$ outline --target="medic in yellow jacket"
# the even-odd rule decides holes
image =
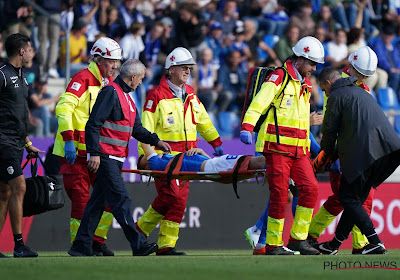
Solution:
[[[60,174],[63,174],[64,187],[71,201],[71,216],[70,225],[71,243],[75,239],[85,207],[89,199],[89,190],[94,181],[95,174],[88,169],[87,164],[87,156],[85,140],[85,127],[100,90],[105,85],[112,81],[112,77],[122,57],[122,50],[117,42],[107,37],[102,37],[96,41],[90,53],[94,56],[93,60],[87,69],[82,70],[73,76],[56,107],[56,113],[58,121],[58,130],[55,141],[53,153],[61,157],[61,163]],[[93,246],[96,255],[102,255],[109,256],[114,255],[112,251],[108,250],[104,241],[113,218],[108,207],[107,207],[97,228],[95,234]]]
[[[278,69],[269,76],[262,86],[259,93],[255,96],[246,113],[243,122],[241,130],[252,132],[259,118],[263,114],[272,106],[265,121],[260,128],[256,144],[256,151],[262,153],[278,153],[297,158],[307,154],[310,146],[309,133],[310,98],[312,85],[307,77],[302,84],[298,79],[290,59],[283,65],[290,77],[284,92],[278,96],[281,86],[284,82],[284,70]],[[276,107],[276,113],[279,136],[277,137],[275,122],[275,109]],[[279,137],[279,144],[277,143]]]
[[[145,101],[142,116],[142,125],[149,131],[158,135],[160,139],[168,143],[172,150],[172,154],[184,152],[197,147],[197,132],[213,147],[218,155],[223,155],[222,144],[218,132],[212,123],[203,105],[196,96],[192,87],[186,83],[190,75],[191,66],[196,64],[191,54],[187,49],[180,47],[173,50],[167,57],[165,67],[169,73],[161,78],[160,84],[150,91]],[[182,255],[186,253],[175,251],[175,245],[178,238],[179,228],[184,213],[189,192],[189,183],[180,180],[179,184],[174,180],[169,181],[163,180],[158,180],[155,182],[158,195],[137,223],[139,229],[147,236],[151,233],[156,226],[160,223],[157,255]],[[139,154],[144,154],[139,142]]]
[[[263,153],[267,163],[266,173],[271,194],[270,199],[267,228],[266,255],[292,255],[297,251],[304,255],[316,255],[320,252],[309,245],[306,240],[310,223],[318,194],[318,183],[314,175],[309,158],[309,127],[311,84],[308,78],[315,69],[318,63],[324,63],[324,48],[318,39],[309,36],[301,39],[293,48],[294,54],[283,64],[288,74],[289,81],[283,93],[279,91],[284,84],[285,70],[279,69],[270,74],[251,103],[244,117],[240,137],[241,141],[247,144],[252,142],[251,133],[261,115],[268,113],[267,117],[260,128],[256,145],[256,151]],[[283,246],[282,236],[288,192],[287,188],[290,176],[299,187],[300,194],[287,248]]]
[[[65,141],[73,141],[77,149],[77,156],[86,158],[85,131],[85,126],[97,97],[98,93],[103,86],[102,76],[96,63],[92,61],[87,69],[82,70],[73,76],[65,91],[61,96],[56,108],[56,113],[58,121],[58,128],[53,153],[64,158],[65,153],[64,151]],[[112,81],[112,77],[108,78],[107,83]]]
[[[146,101],[142,115],[142,125],[151,132],[156,133],[160,139],[169,143],[174,154],[186,151],[197,146],[197,132],[214,148],[222,145],[222,142],[216,129],[213,125],[203,105],[196,96],[192,87],[186,84],[186,96],[184,104],[181,99],[174,96],[167,83],[166,76],[163,76],[159,85],[149,92]],[[139,154],[144,154],[139,144]]]

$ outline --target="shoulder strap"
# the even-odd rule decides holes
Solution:
[[[285,90],[287,85],[289,81],[289,76],[287,70],[283,67],[278,67],[277,70],[280,69],[282,69],[284,73],[284,76],[282,84],[280,90],[276,96],[275,95],[275,100],[279,99],[282,95],[283,97],[284,90]]]
[[[167,174],[166,175],[168,183],[169,188],[170,186],[170,182],[172,178],[172,176],[178,176],[182,163],[184,155],[184,153],[179,153],[181,154],[176,155],[167,165],[165,170]]]
[[[281,87],[277,94],[275,96],[273,101],[270,106],[267,110],[265,114],[261,115],[255,126],[254,131],[258,133],[261,126],[264,122],[267,117],[269,112],[272,107],[274,111],[274,116],[275,124],[276,128],[277,128],[277,124],[276,109],[274,105],[274,101],[278,100],[282,95],[283,98],[283,93],[289,81],[289,76],[286,69],[283,67],[279,67],[275,70],[282,69],[284,73],[283,81],[281,85]],[[278,130],[276,129],[277,133],[277,141],[279,142]]]
[[[247,158],[251,157],[252,156],[240,156],[233,170],[232,175],[232,180],[233,188],[237,198],[239,199],[240,198],[238,194],[237,187],[238,178],[238,174],[243,163]]]
[[[35,158],[38,158],[42,165],[44,169],[46,174],[48,174],[48,171],[44,163],[40,157],[38,153],[34,153],[33,155],[29,154],[27,154],[26,158],[27,160],[22,167],[22,171],[24,169],[29,162],[30,160],[31,162],[31,173],[32,177],[35,177],[37,174],[37,159],[33,164],[31,160]]]

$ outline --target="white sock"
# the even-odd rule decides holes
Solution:
[[[254,225],[251,229],[253,233],[258,234],[262,233],[260,232],[262,231],[255,226],[257,225]]]

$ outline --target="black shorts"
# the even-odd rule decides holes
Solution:
[[[0,181],[4,182],[8,182],[13,179],[23,174],[21,166],[23,155],[24,149],[20,150],[14,147],[7,145],[1,145],[0,150]]]

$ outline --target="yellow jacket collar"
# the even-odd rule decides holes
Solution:
[[[284,65],[284,66],[287,70],[292,80],[299,81],[297,77],[296,73],[293,66],[292,61],[288,60],[287,60]],[[307,78],[309,77],[305,77],[304,82],[304,83],[311,91],[312,86],[311,81]]]
[[[103,85],[102,77],[98,66],[93,60],[89,65],[88,69],[93,75],[101,84],[102,87]]]

